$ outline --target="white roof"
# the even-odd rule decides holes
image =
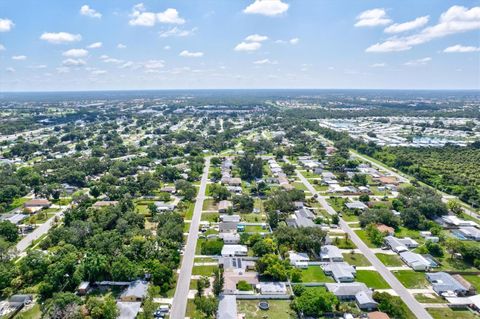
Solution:
[[[247,246],[243,245],[224,245],[221,252],[222,255],[234,255],[238,253],[247,253],[248,251],[248,250]]]

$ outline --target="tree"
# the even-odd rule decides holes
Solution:
[[[373,292],[373,298],[378,304],[378,309],[388,314],[392,318],[405,318],[409,317],[408,312],[405,305],[399,297],[390,295],[389,293],[383,292]]]
[[[220,294],[223,290],[224,281],[223,276],[223,270],[221,269],[217,269],[214,274],[213,291],[213,292],[215,296],[219,296]]]
[[[239,158],[237,166],[240,170],[240,175],[242,179],[249,181],[253,180],[255,178],[261,178],[263,174],[263,162],[261,158],[253,156],[252,154],[246,154]]]
[[[195,197],[196,193],[196,188],[190,183],[184,180],[179,180],[175,182],[176,191],[177,190],[179,194],[179,195],[184,197],[185,200],[190,201]]]
[[[254,202],[253,198],[247,195],[237,195],[232,198],[232,200],[235,210],[244,213],[251,213],[254,207]]]
[[[374,224],[380,223],[394,228],[398,228],[400,221],[398,217],[394,215],[390,209],[382,208],[372,208],[374,209],[369,209],[364,212],[359,216],[359,220],[361,227],[365,227],[369,224],[373,223]]]
[[[377,246],[381,246],[383,244],[384,240],[385,234],[384,234],[378,230],[375,224],[369,224],[366,228],[366,232],[370,240],[373,244]]]
[[[447,206],[449,210],[453,213],[457,215],[459,215],[463,213],[463,209],[459,201],[454,199],[447,201]]]
[[[300,296],[296,297],[292,303],[291,306],[294,310],[300,313],[303,313],[304,316],[311,316],[318,317],[322,316],[326,312],[332,312],[339,303],[337,298],[333,293],[318,289],[309,289],[302,292]]]
[[[195,303],[196,308],[204,314],[206,318],[212,318],[214,317],[218,307],[218,302],[216,298],[214,297],[206,297],[204,296],[200,297],[196,296],[194,300],[194,305]]]
[[[214,200],[218,202],[218,201],[225,200],[229,198],[231,194],[230,193],[226,187],[218,184],[213,184],[210,189],[210,193]]]
[[[46,318],[55,319],[80,319],[81,317],[79,309],[79,305],[81,304],[81,299],[73,293],[67,292],[55,293],[52,298],[46,303],[44,313]]]
[[[368,203],[370,200],[370,196],[367,194],[363,194],[359,196],[359,200],[364,203]]]
[[[282,260],[276,255],[272,254],[267,254],[259,259],[256,264],[257,270],[261,275],[271,278],[273,280],[286,281],[288,277],[288,272],[291,267],[288,261]]]
[[[18,230],[17,226],[9,221],[3,221],[1,222],[0,223],[0,236],[2,236],[6,240],[10,242],[15,242],[18,238]]]
[[[93,319],[116,319],[119,313],[115,300],[112,296],[107,296],[103,298],[92,297],[88,298],[86,303],[86,307],[89,312],[90,317]]]
[[[252,250],[256,256],[261,257],[267,254],[270,254],[275,252],[276,245],[275,244],[272,238],[266,238],[256,242],[252,247]]]

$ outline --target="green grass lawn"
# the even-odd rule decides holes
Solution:
[[[258,308],[258,300],[238,300],[237,305],[238,313],[242,313],[246,315],[244,316],[249,319],[285,319],[296,318],[294,313],[290,307],[290,301],[286,300],[268,300],[269,306],[269,310],[264,311]]]
[[[356,281],[365,283],[367,286],[372,288],[379,289],[387,289],[391,287],[388,284],[377,271],[367,270],[357,270],[356,279]]]
[[[431,294],[426,295],[424,294],[414,294],[415,299],[421,303],[447,303],[447,301],[441,297],[433,293]]]
[[[218,266],[194,266],[192,270],[192,275],[211,276],[218,268]]]
[[[191,220],[193,215],[194,208],[194,204],[193,203],[189,203],[187,208],[184,211],[184,219],[189,220]]]
[[[11,204],[7,206],[6,211],[7,212],[14,209],[19,207],[23,205],[23,204],[30,199],[26,198],[21,197],[23,198],[18,198],[14,199],[12,203]]]
[[[310,266],[306,269],[302,269],[302,282],[310,283],[311,282],[334,282],[334,280],[330,277],[325,275],[323,270],[322,270],[320,266]]]
[[[397,278],[406,288],[415,289],[419,289],[428,287],[429,284],[426,278],[424,273],[407,270],[403,270],[399,271],[393,271],[393,273]]]
[[[367,246],[367,247],[372,248],[376,248],[379,246],[377,246],[372,243],[368,237],[367,233],[363,230],[355,230],[355,232],[360,238]]]
[[[427,311],[431,314],[434,319],[470,319],[477,318],[479,317],[472,312],[468,310],[462,309],[440,308],[428,308]]]
[[[478,275],[462,275],[463,278],[469,282],[475,287],[477,291],[480,291],[480,276]]]
[[[333,239],[333,244],[339,248],[342,249],[352,249],[356,248],[355,244],[349,239],[347,239],[343,237],[341,238],[336,237],[334,238]]]
[[[249,223],[254,223],[265,222],[266,220],[266,216],[262,214],[248,213],[250,214],[240,214],[242,222],[243,221]]]
[[[17,319],[40,319],[41,317],[41,311],[40,306],[39,304],[35,304],[34,306],[25,311],[22,311],[17,314],[14,318]]]
[[[361,254],[355,253],[354,254],[348,253],[343,253],[344,261],[350,264],[350,265],[359,266],[369,266],[371,265],[369,261]]]
[[[388,267],[388,266],[392,267],[401,266],[405,264],[403,262],[398,255],[394,255],[378,253],[377,252],[376,256],[384,265]]]
[[[219,217],[219,213],[202,213],[201,218],[202,221],[215,222],[217,222]]]
[[[193,301],[193,299],[188,299],[187,303],[187,307],[185,316],[190,318],[193,319],[204,319],[204,318],[203,314],[199,311],[197,311],[195,305]]]
[[[474,266],[465,262],[464,260],[460,259],[450,258],[450,255],[447,253],[445,253],[444,257],[438,258],[437,256],[436,260],[440,262],[441,266],[438,268],[439,270],[450,271],[479,271]]]
[[[301,190],[307,191],[307,188],[303,183],[299,182],[294,182],[293,185],[296,189]]]
[[[343,220],[347,222],[357,222],[358,220],[358,216],[357,216],[353,214],[343,214],[342,217]],[[350,227],[352,227],[351,225]]]
[[[217,205],[213,199],[207,198],[209,199],[205,199],[203,203],[203,207],[202,210],[217,210]]]
[[[263,233],[268,232],[268,230],[263,228],[262,226],[258,225],[246,225],[245,228],[245,232],[250,233]]]

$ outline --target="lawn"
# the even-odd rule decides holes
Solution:
[[[359,220],[357,215],[351,214],[343,214],[342,217],[343,220],[347,222],[357,222]],[[352,227],[351,225],[350,227]]]
[[[348,253],[343,253],[344,261],[350,264],[350,265],[359,266],[369,266],[371,265],[369,261],[366,258],[366,257],[361,254],[355,253],[354,254]]]
[[[26,198],[23,198],[23,197],[21,198],[17,198],[13,200],[13,201],[6,209],[7,212],[14,209],[19,207],[23,205],[23,204],[30,199]]]
[[[313,282],[334,282],[334,280],[330,277],[325,275],[323,270],[322,270],[320,266],[310,266],[306,269],[302,269],[302,282],[308,283]]]
[[[414,294],[415,299],[421,303],[447,303],[447,301],[441,297],[433,293],[431,294]]]
[[[209,199],[205,199],[203,203],[203,207],[202,210],[207,211],[217,211],[217,205],[213,199],[207,198]]]
[[[263,233],[268,232],[268,230],[263,228],[262,226],[258,225],[246,225],[245,228],[245,232],[250,233]]]
[[[192,270],[192,275],[211,276],[218,268],[218,266],[194,266]]]
[[[333,239],[333,244],[339,248],[342,249],[352,249],[356,248],[356,246],[352,241],[351,239],[342,237],[343,238],[336,237],[334,238]]]
[[[462,309],[440,308],[428,308],[427,311],[431,314],[434,319],[470,319],[477,318],[479,317],[472,312],[468,310]]]
[[[185,316],[190,318],[193,319],[203,319],[204,317],[202,313],[196,310],[195,303],[194,305],[193,299],[189,299],[187,302],[187,307]]]
[[[184,219],[189,220],[191,220],[193,215],[194,208],[194,204],[193,203],[189,203],[187,208],[185,209],[184,214]]]
[[[376,248],[379,246],[377,246],[372,243],[368,237],[367,233],[363,230],[355,230],[355,232],[360,238],[367,246],[367,247],[372,248]]]
[[[397,278],[406,288],[413,289],[418,289],[427,288],[429,284],[426,278],[424,273],[407,270],[403,270],[399,271],[394,271],[392,272]]]
[[[356,281],[365,283],[368,287],[376,289],[389,289],[390,287],[388,284],[377,271],[367,270],[357,270],[356,279]]]
[[[202,213],[201,218],[202,221],[207,221],[212,223],[213,222],[217,222],[219,218],[219,213]]]
[[[241,214],[241,220],[248,223],[254,223],[265,222],[266,220],[266,216],[262,214],[248,213],[250,214]]]
[[[464,272],[470,271],[474,272],[479,270],[477,269],[470,264],[467,263],[463,260],[454,258],[452,259],[448,253],[445,253],[444,257],[439,258],[438,256],[436,259],[441,265],[438,270],[449,271],[466,271]]]
[[[301,182],[294,182],[293,185],[296,189],[300,190],[307,191],[307,187]]]
[[[376,256],[385,266],[389,267],[403,266],[404,264],[403,262],[398,255],[394,255],[388,254],[377,253]]]
[[[40,319],[41,317],[41,311],[39,303],[34,305],[29,309],[25,311],[21,311],[20,313],[15,316],[15,319]]]
[[[268,319],[272,318],[277,319],[285,319],[296,318],[294,313],[290,307],[290,301],[286,300],[268,300],[269,306],[269,310],[261,310],[257,307],[259,300],[238,300],[237,305],[238,313],[242,313],[246,315],[244,316],[249,319]]]
[[[478,275],[462,275],[463,278],[469,282],[475,287],[477,291],[480,291],[480,276]]]

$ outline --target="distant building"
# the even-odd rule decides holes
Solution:
[[[292,251],[289,252],[289,257],[290,263],[291,265],[297,268],[307,268],[309,259],[308,254],[304,253],[299,253]]]
[[[118,203],[118,201],[97,201],[96,203],[92,205],[92,207],[97,208],[105,207],[110,206],[116,206]]]
[[[333,245],[325,245],[321,247],[320,255],[320,259],[323,261],[340,262],[344,260],[343,256],[339,248]]]
[[[227,212],[229,208],[233,207],[233,205],[231,201],[225,200],[223,200],[218,203],[218,209],[219,213],[225,213]]]

